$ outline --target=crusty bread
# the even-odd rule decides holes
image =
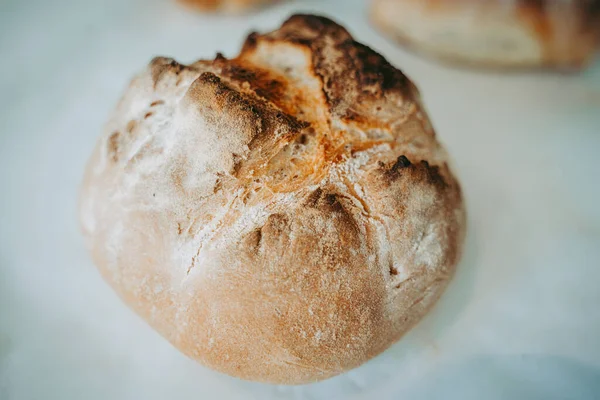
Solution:
[[[293,384],[317,381],[354,368],[392,345],[432,307],[452,276],[461,252],[465,218],[459,185],[448,168],[446,152],[439,146],[414,84],[378,54],[353,39],[344,28],[325,18],[296,14],[278,30],[264,35],[250,34],[238,58],[200,61],[188,66],[167,58],[155,58],[146,71],[134,79],[118,106],[86,169],[80,207],[82,227],[96,265],[123,300],[185,354],[212,368],[248,380]]]
[[[577,69],[586,65],[593,57],[600,41],[600,0],[381,0],[372,0],[371,17],[374,24],[394,38],[408,46],[446,61],[482,66],[505,68],[529,68],[546,67],[564,69]]]
[[[247,11],[247,10],[264,5],[268,3],[273,3],[278,0],[178,0],[181,4],[205,11],[215,11],[231,13],[235,13]]]

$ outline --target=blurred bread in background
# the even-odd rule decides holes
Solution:
[[[176,0],[183,4],[195,8],[202,11],[214,11],[230,13],[237,13],[246,11],[264,5],[278,1],[279,0]]]
[[[600,0],[371,0],[371,19],[376,26],[394,39],[412,48],[450,62],[479,66],[506,68],[524,68],[547,67],[563,69],[579,69],[589,63],[595,54],[600,40]]]

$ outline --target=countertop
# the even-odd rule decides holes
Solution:
[[[287,3],[243,17],[209,16],[191,13],[167,0],[85,0],[27,1],[5,0],[0,3],[0,400],[201,399],[600,399],[600,65],[599,61],[583,74],[525,73],[506,74],[449,68],[411,54],[379,35],[368,23],[364,1],[300,1]],[[121,303],[97,273],[85,249],[76,218],[77,194],[85,163],[108,116],[130,78],[156,55],[169,55],[185,63],[214,56],[218,50],[233,56],[250,30],[273,30],[293,11],[312,11],[327,15],[344,24],[356,38],[379,51],[417,83],[438,135],[452,156],[467,202],[469,221],[465,255],[456,276],[440,302],[424,320],[391,349],[360,368],[321,383],[296,387],[274,386],[245,382],[213,372],[184,357]]]

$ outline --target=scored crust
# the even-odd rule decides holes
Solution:
[[[219,11],[236,13],[237,12],[242,12],[254,8],[278,1],[279,0],[177,0],[182,4],[204,11]]]
[[[487,1],[469,0],[371,0],[371,18],[375,25],[403,44],[446,61],[477,66],[512,68],[550,67],[564,69],[580,69],[592,60],[600,43],[600,0],[491,0]]]
[[[123,300],[184,353],[210,367],[240,378],[267,382],[293,384],[322,380],[357,366],[386,349],[420,319],[437,300],[455,270],[463,242],[465,217],[459,185],[449,170],[446,154],[437,141],[414,84],[377,53],[354,40],[345,29],[326,18],[308,15],[294,15],[273,33],[249,35],[238,58],[199,61],[187,66],[167,58],[154,58],[147,70],[134,79],[119,104],[87,167],[79,210],[84,233],[97,267]]]

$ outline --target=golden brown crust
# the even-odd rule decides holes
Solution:
[[[250,35],[239,56],[229,61],[222,56],[185,66],[166,58],[157,58],[129,87],[110,122],[86,170],[80,210],[83,229],[95,261],[104,277],[130,306],[184,353],[212,368],[245,379],[287,384],[311,382],[336,375],[367,361],[399,339],[437,300],[453,273],[460,254],[464,232],[464,212],[459,185],[448,168],[446,155],[436,140],[414,85],[377,53],[353,40],[346,30],[326,18],[296,14],[274,33]]]
[[[355,42],[345,29],[332,21],[322,17],[308,15],[296,15],[287,20],[279,30],[260,38],[259,40],[292,43],[306,48],[310,51],[313,71],[321,79],[331,114],[342,119],[351,119],[355,116],[352,110],[359,108],[365,102],[377,101],[387,94],[392,94],[411,96],[415,88],[403,73],[389,64],[383,57],[362,44]],[[244,45],[243,52],[250,51],[256,44],[257,36],[251,35]]]
[[[375,25],[405,45],[448,62],[476,66],[510,68],[522,68],[545,67],[565,69],[578,69],[584,67],[594,56],[600,44],[600,0],[575,0],[559,2],[546,0],[521,0],[480,2],[471,0],[452,1],[446,0],[372,0],[371,16]]]

